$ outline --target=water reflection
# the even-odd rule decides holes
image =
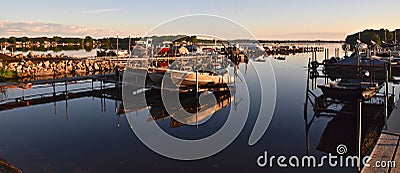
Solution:
[[[227,90],[214,90],[203,91],[199,93],[193,91],[183,92],[179,93],[179,98],[182,105],[182,109],[172,108],[172,112],[168,111],[165,107],[162,101],[162,95],[160,89],[150,89],[143,92],[139,93],[140,97],[145,97],[146,101],[145,105],[136,104],[133,110],[131,105],[129,109],[125,109],[122,102],[118,110],[118,115],[122,114],[135,112],[140,111],[145,109],[149,109],[150,115],[148,118],[148,121],[164,120],[168,118],[170,119],[170,127],[173,128],[180,127],[184,125],[195,125],[197,126],[205,122],[216,112],[220,110],[229,106],[234,100],[234,95],[231,95],[231,91]],[[185,117],[180,117],[180,111],[185,111],[192,114],[191,116]],[[200,105],[198,98],[198,95],[203,95],[204,103],[210,103],[206,104]],[[217,99],[214,105],[213,103],[213,99]],[[129,104],[127,101],[125,104]]]
[[[319,118],[328,117],[333,117],[327,124],[322,134],[318,145],[315,149],[328,153],[337,154],[337,146],[341,144],[345,145],[347,147],[347,151],[346,155],[353,156],[358,155],[358,112],[359,106],[357,102],[338,102],[334,100],[328,99],[323,95],[315,98],[313,104],[314,102],[313,110],[314,114],[310,119],[305,115],[306,130],[307,152],[310,150],[309,139],[309,132],[311,127]],[[361,130],[362,134],[361,141],[362,142],[361,149],[361,155],[364,156],[368,154],[372,149],[377,140],[384,125],[384,110],[385,106],[383,102],[375,100],[376,101],[362,102],[362,119]],[[393,111],[394,101],[392,96],[389,103],[389,112]],[[304,113],[308,113],[306,109]]]
[[[171,171],[182,172],[192,171],[197,172],[223,172],[227,171],[238,172],[263,172],[267,171],[281,172],[282,168],[258,168],[256,164],[257,157],[265,151],[277,155],[296,155],[300,156],[305,154],[305,142],[298,142],[304,140],[304,130],[303,107],[305,96],[305,79],[307,75],[306,65],[310,54],[287,55],[285,61],[279,61],[269,57],[274,67],[277,80],[278,96],[275,114],[265,135],[256,145],[248,148],[248,137],[257,118],[259,107],[250,107],[249,121],[237,139],[227,149],[212,157],[192,162],[182,162],[159,156],[142,144],[132,132],[129,122],[130,117],[142,114],[141,107],[151,112],[143,115],[150,121],[154,121],[165,131],[183,139],[196,139],[209,136],[222,126],[226,120],[230,107],[240,104],[241,97],[227,94],[223,91],[210,91],[215,95],[221,95],[221,109],[210,116],[208,120],[197,128],[196,125],[188,125],[171,128],[171,121],[175,121],[165,110],[162,106],[157,106],[158,99],[152,99],[153,103],[138,105],[121,105],[121,91],[111,88],[115,85],[94,80],[93,85],[95,89],[109,90],[104,94],[98,95],[92,92],[77,94],[69,89],[87,88],[91,90],[92,80],[74,83],[70,80],[67,84],[68,96],[64,100],[54,101],[16,108],[12,110],[0,111],[0,156],[24,171],[37,172],[140,172]],[[325,116],[318,116],[308,128],[309,154],[314,155],[325,154],[326,151],[317,150],[328,120]],[[12,88],[5,89],[9,101],[15,101],[15,97],[54,91],[51,84],[41,84],[25,90]],[[158,90],[141,91],[144,97],[155,98],[159,97]],[[308,172],[316,170],[303,168],[282,170],[288,172]],[[65,89],[65,82],[55,84],[55,91],[62,93]],[[326,172],[337,172],[338,169],[328,167],[317,169]],[[308,122],[315,113],[308,103]],[[250,94],[255,98],[260,94],[258,90],[250,88]],[[339,125],[333,124],[335,132],[341,129],[343,122]],[[185,107],[186,111],[195,110],[197,106]],[[190,96],[189,92],[181,95],[182,100]],[[354,169],[345,169],[345,172],[354,172]],[[130,110],[126,115],[120,110]],[[252,71],[249,65],[248,77]],[[66,111],[70,117],[66,121]],[[255,65],[264,65],[262,61]],[[231,104],[226,105],[229,99]],[[260,101],[255,99],[251,102]]]

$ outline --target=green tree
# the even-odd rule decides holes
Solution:
[[[51,39],[51,42],[56,42],[57,43],[61,41],[61,37],[55,36]]]
[[[25,42],[24,43],[29,41],[29,38],[25,36],[21,38],[21,42]]]
[[[8,41],[10,44],[16,44],[16,38],[14,37],[10,37]]]
[[[371,35],[371,41],[373,41],[377,44],[380,45],[381,44],[381,40],[378,34],[374,33]]]
[[[93,43],[93,38],[89,36],[86,36],[84,40],[85,45],[86,44],[88,44],[92,45]]]

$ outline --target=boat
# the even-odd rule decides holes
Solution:
[[[343,79],[338,82],[332,82],[328,84],[320,85],[318,85],[318,88],[320,88],[325,96],[328,97],[339,100],[346,101],[355,101],[358,99],[368,100],[372,98],[379,90],[382,86],[383,83],[379,83],[365,82],[352,79]]]
[[[168,70],[167,68],[163,68],[149,67],[148,70],[149,76],[153,84],[153,85],[157,85],[160,86],[162,82],[162,80],[165,74]]]
[[[111,50],[106,50],[108,51],[101,49],[100,49],[96,51],[96,57],[100,57],[113,56],[117,56],[117,53],[115,51]]]
[[[386,65],[389,69],[389,74],[392,76],[396,76],[400,75],[400,61],[398,58],[390,57],[368,56],[364,53],[363,54],[357,55],[354,54],[349,57],[345,57],[341,59],[332,57],[331,59],[325,61],[324,66],[324,71],[329,77],[334,78],[355,78],[359,75],[359,71],[368,71],[374,79],[385,80],[386,78]]]
[[[233,76],[229,75],[228,65],[223,62],[225,61],[217,62],[207,62],[206,56],[202,61],[202,57],[196,58],[188,58],[184,60],[180,56],[180,58],[172,63],[169,68],[159,67],[149,67],[148,70],[149,76],[151,80],[155,86],[161,86],[164,79],[171,82],[172,83],[167,83],[164,87],[173,87],[177,86],[188,87],[193,87],[197,85],[200,87],[206,87],[225,84],[229,84],[234,81]],[[175,86],[168,86],[168,84],[171,84]],[[199,61],[201,62],[194,62]]]
[[[181,86],[212,86],[225,84],[229,84],[233,82],[233,76],[230,75],[227,67],[225,67],[220,63],[210,63],[195,65],[189,63],[184,66],[180,67],[178,66],[179,70],[175,70],[172,64],[171,67],[169,71],[168,71],[171,75],[172,79],[178,82],[174,82],[175,84],[179,84],[179,81]]]
[[[262,55],[258,56],[255,60],[255,62],[266,62],[266,60],[264,56]]]
[[[280,57],[275,57],[276,60],[286,60],[286,58],[282,56],[278,56]]]

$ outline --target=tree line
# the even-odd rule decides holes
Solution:
[[[23,43],[37,43],[44,44],[45,42],[52,43],[93,43],[94,39],[92,37],[88,36],[84,38],[68,37],[61,37],[57,36],[51,37],[25,37],[27,36],[21,37],[12,37],[14,36],[7,38],[0,38],[0,43],[6,43],[13,44],[17,44],[18,42]]]
[[[357,39],[363,43],[370,45],[374,44],[381,45],[385,44],[387,45],[394,44],[395,40],[397,40],[397,42],[400,38],[400,29],[397,29],[393,31],[389,31],[388,29],[382,29],[384,28],[377,30],[369,29],[363,30],[365,31],[355,33],[347,36],[345,40],[345,44],[350,44],[352,50],[358,42],[357,43]],[[395,39],[395,35],[396,35],[396,39]]]

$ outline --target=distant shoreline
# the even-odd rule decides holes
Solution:
[[[343,43],[346,41],[340,40],[257,40],[261,43]]]

